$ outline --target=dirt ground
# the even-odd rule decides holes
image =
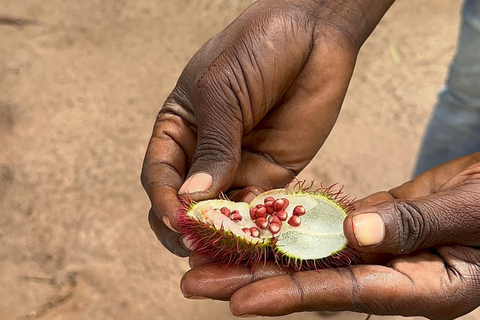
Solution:
[[[188,267],[187,261],[173,256],[158,243],[147,223],[148,199],[139,182],[140,168],[155,116],[189,58],[209,38],[221,30],[249,4],[249,0],[170,1],[124,0],[44,1],[36,0],[14,1],[0,0],[0,319],[17,319],[25,316],[46,319],[174,319],[232,319],[227,303],[214,301],[191,301],[184,298],[179,289],[179,280]],[[352,196],[361,197],[375,191],[388,189],[408,180],[423,131],[454,50],[458,30],[460,1],[404,0],[395,4],[362,49],[354,76],[338,123],[324,147],[300,177],[331,183],[341,181]],[[325,314],[308,313],[279,319],[364,319],[364,315],[351,313]],[[470,320],[480,319],[480,309],[462,318]]]

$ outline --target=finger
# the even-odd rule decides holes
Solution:
[[[447,294],[455,291],[455,286],[450,283],[445,275],[444,265],[441,259],[431,254],[422,253],[408,260],[399,260],[394,266],[399,270],[377,265],[359,265],[348,268],[328,269],[288,274],[264,279],[242,287],[235,292],[230,299],[230,307],[233,314],[237,316],[279,316],[302,311],[352,311],[383,315],[392,314],[410,316],[414,315],[437,316],[441,315],[445,310],[438,307],[439,301],[443,301],[441,293]],[[223,279],[225,285],[229,285],[229,279]],[[432,279],[424,275],[435,275]]]
[[[352,205],[355,210],[359,210],[365,207],[373,206],[373,205],[394,199],[392,195],[389,193],[385,191],[380,191],[364,198],[356,201]]]
[[[309,163],[323,144],[333,127],[341,107],[353,70],[356,55],[342,47],[339,42],[333,46],[327,42],[320,40],[314,42],[308,59],[279,104],[250,132],[244,138],[244,145],[247,150],[257,150],[274,158],[269,160],[281,164],[296,175]],[[324,62],[326,56],[330,57],[328,63]]]
[[[314,46],[308,59],[300,72],[282,99],[260,122],[256,127],[245,135],[243,142],[242,164],[234,184],[238,185],[253,184],[264,187],[267,181],[274,188],[283,187],[309,163],[323,144],[334,124],[338,115],[353,68],[355,57],[343,51],[338,53],[335,57],[333,63],[325,64],[324,57],[324,51],[331,51],[323,41],[317,41]]]
[[[286,93],[301,71],[309,57],[312,45],[312,34],[305,25],[287,17],[276,15],[281,12],[271,7],[266,18],[248,9],[227,29],[205,44],[201,53],[193,58],[194,62],[209,61],[215,54],[215,59],[207,64],[201,74],[196,75],[195,85],[189,88],[198,127],[198,143],[191,168],[188,174],[188,179],[180,191],[193,193],[197,200],[215,196],[220,191],[225,192],[233,182],[241,162],[241,150],[242,136],[248,134],[264,117],[273,107],[282,103]],[[263,188],[268,176],[260,183],[249,181],[234,188],[239,188],[254,184]],[[286,131],[274,123],[272,131]],[[270,152],[259,152],[267,157],[272,157]],[[238,36],[232,37],[231,30],[237,30]],[[200,173],[205,174],[202,181],[196,175]],[[219,53],[218,46],[225,48]],[[264,176],[266,172],[262,172],[259,176]]]
[[[178,198],[177,193],[184,180],[186,168],[195,148],[195,143],[196,137],[195,133],[190,127],[189,123],[173,112],[181,113],[181,108],[173,103],[167,101],[159,115],[155,124],[151,139],[148,146],[142,170],[141,178],[142,184],[148,195],[152,204],[152,208],[159,219],[165,219],[166,223],[173,229],[178,230],[178,225],[176,214],[181,204]]]
[[[184,245],[181,240],[181,235],[178,233],[173,231],[165,225],[165,223],[160,219],[157,216],[152,210],[150,210],[148,219],[151,227],[160,242],[171,252],[176,255],[181,257],[185,257],[189,256],[190,252]]]
[[[402,185],[391,190],[389,192],[394,198],[403,199],[416,198],[429,195],[442,189],[445,189],[452,186],[460,180],[466,177],[460,173],[470,166],[474,165],[480,161],[480,152],[478,152],[473,154],[455,159],[428,171],[420,175],[414,179],[403,184]]]
[[[234,116],[222,113],[221,109],[217,111],[201,111],[197,117],[198,123],[198,143],[194,154],[193,161],[186,180],[179,190],[179,195],[186,195],[195,200],[199,200],[216,197],[221,192],[225,192],[231,184],[237,172],[240,162],[240,149],[241,139],[243,132],[242,124],[238,119],[238,115]],[[202,113],[210,113],[209,117],[204,116]],[[215,118],[214,122],[209,118]]]
[[[253,150],[242,150],[241,163],[236,176],[232,184],[231,188],[243,188],[246,186],[257,186],[265,190],[285,187],[293,178],[296,174],[294,171],[282,165],[269,156],[262,153],[263,151],[257,146],[253,146]]]
[[[192,251],[189,257],[189,264],[190,268],[195,268],[200,266],[206,264],[214,263],[215,262],[214,258],[204,254],[196,252],[197,251]]]
[[[313,271],[296,273],[269,278],[242,287],[233,294],[230,300],[230,306],[232,313],[236,316],[248,316],[252,315],[261,316],[275,316],[286,315],[294,312],[307,311],[334,311],[345,310],[360,311],[355,304],[350,276],[345,269],[327,269],[329,270]]]
[[[249,203],[257,196],[262,193],[266,191],[267,190],[254,186],[248,186],[248,187],[238,190],[233,190],[228,192],[227,194],[228,198],[232,200],[232,201]]]
[[[424,197],[408,200],[397,200],[385,202],[371,207],[362,208],[347,217],[344,222],[344,232],[350,244],[355,250],[363,252],[400,254],[412,252],[419,249],[445,244],[458,244],[476,246],[480,245],[480,221],[479,217],[480,207],[480,185],[477,181],[472,184],[459,186]]]
[[[184,275],[180,285],[182,291],[186,298],[198,297],[202,297],[220,300],[228,300],[235,291],[244,286],[253,282],[270,277],[285,274],[286,272],[279,269],[276,264],[270,262],[261,268],[252,270],[250,267],[242,266],[237,266],[227,267],[221,264],[204,264],[195,267]]]

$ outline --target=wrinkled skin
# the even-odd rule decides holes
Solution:
[[[188,194],[195,200],[214,198],[221,192],[237,192],[249,186],[268,188],[283,187],[311,161],[327,137],[338,115],[353,69],[359,45],[346,30],[345,26],[337,26],[332,11],[328,23],[315,15],[316,1],[302,1],[310,6],[300,6],[298,1],[262,1],[253,5],[228,27],[205,44],[190,61],[158,115],[147,151],[142,172],[142,183],[152,203],[149,221],[159,240],[176,255],[186,256],[190,253],[180,244],[178,234],[170,230],[178,230],[176,213],[180,204],[177,194],[185,179],[198,172],[207,173],[213,177],[213,185],[207,191]]]
[[[230,301],[231,312],[235,315],[254,315],[273,316],[312,310],[329,311],[348,310],[383,315],[424,316],[433,319],[452,319],[474,310],[480,303],[480,153],[457,159],[424,174],[411,181],[388,192],[379,192],[357,202],[355,211],[345,220],[344,231],[354,249],[364,253],[365,260],[378,263],[383,260],[382,264],[367,264],[341,268],[302,272],[291,272],[281,271],[272,264],[253,271],[246,267],[234,267],[228,268],[211,263],[205,258],[195,254],[191,256],[192,269],[183,276],[181,287],[186,297],[205,297]],[[359,247],[354,236],[351,220],[354,215],[375,212],[381,215],[385,223],[385,236],[383,242],[375,246]],[[392,254],[381,256],[376,253]]]

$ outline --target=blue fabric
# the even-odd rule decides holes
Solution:
[[[416,176],[430,169],[453,159],[480,151],[480,0],[466,0],[463,7],[461,27],[456,54],[450,68],[445,87],[440,91],[438,99],[424,137],[413,175]]]

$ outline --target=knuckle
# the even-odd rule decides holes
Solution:
[[[232,162],[236,161],[239,162],[239,158],[240,152],[236,150],[232,142],[236,140],[233,133],[228,130],[223,130],[220,135],[218,132],[208,132],[212,129],[206,128],[203,135],[198,137],[198,144],[193,162],[197,162],[200,158],[202,161],[221,162]]]
[[[397,249],[397,253],[408,253],[414,251],[429,241],[432,236],[435,232],[435,227],[436,223],[431,219],[425,215],[416,203],[404,201],[399,202],[395,202],[395,211],[399,225]]]
[[[299,304],[302,305],[306,304],[307,300],[307,296],[306,289],[303,282],[298,278],[298,274],[296,273],[292,273],[294,274],[289,274],[290,280],[294,287],[296,292],[295,293],[299,298]]]
[[[234,53],[235,49],[229,48],[222,51],[216,59],[211,62],[208,66],[204,68],[201,74],[197,79],[195,83],[194,94],[199,101],[204,102],[199,104],[204,108],[213,108],[215,112],[227,119],[234,117],[239,119],[239,100],[237,95],[246,89],[242,87],[243,75],[238,55]]]

